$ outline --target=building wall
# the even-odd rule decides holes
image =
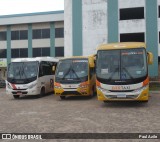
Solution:
[[[82,30],[83,36],[83,55],[88,55],[97,53],[96,52],[96,48],[93,47],[97,47],[100,43],[106,43],[107,41],[107,0],[96,0],[98,1],[84,0],[86,1],[82,1],[82,8],[83,26]]]
[[[160,58],[160,14],[158,14],[159,15],[159,17],[158,17],[158,31],[159,31],[159,47],[158,47],[158,51],[159,51],[159,58]],[[160,11],[160,0],[158,0],[158,11]],[[160,12],[159,13],[160,13]]]
[[[50,41],[50,38],[44,38],[42,39],[32,39],[32,48],[37,48],[44,47],[42,48],[49,47],[49,49],[51,45]],[[28,46],[28,40],[30,38],[26,38],[28,39],[23,40],[18,39],[14,40],[11,39],[11,49],[15,49],[28,48],[29,44]],[[27,30],[28,32],[28,24],[17,24],[15,25],[11,25],[11,35],[12,37],[12,32],[19,31]],[[32,33],[33,31],[33,30],[44,29],[50,29],[50,23],[46,22],[48,23],[33,23],[32,26]],[[55,37],[54,48],[56,48],[63,47],[64,49],[64,37]],[[55,30],[59,28],[64,29],[64,22],[62,21],[58,22],[53,23],[55,24]],[[3,41],[0,41],[0,50],[3,49],[7,49],[7,39]],[[6,32],[7,35],[7,26],[0,26],[0,32]]]
[[[72,24],[72,0],[65,0],[64,3],[64,10],[65,8],[64,16],[64,20],[65,18],[64,23],[64,28],[65,26],[64,30],[64,34],[65,38],[64,43],[65,47],[66,47],[64,51],[65,57],[69,57],[73,55],[73,50],[72,46],[73,48],[72,39],[72,31],[73,33]]]

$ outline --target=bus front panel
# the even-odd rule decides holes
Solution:
[[[149,85],[148,72],[147,65],[146,52],[145,48],[136,48],[134,49],[128,49],[108,50],[102,50],[98,51],[97,56],[97,66],[96,70],[97,80],[97,91],[98,99],[101,100],[105,101],[110,100],[136,100],[147,101],[148,99],[148,89],[149,91],[148,83]]]

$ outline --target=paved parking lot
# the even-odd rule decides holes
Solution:
[[[145,132],[160,133],[160,92],[151,92],[149,102],[147,103],[127,102],[105,103],[97,101],[96,97],[92,98],[78,97],[71,97],[64,100],[60,100],[60,98],[51,94],[45,96],[41,98],[34,96],[27,96],[16,100],[11,96],[5,95],[5,89],[0,89],[0,132],[16,133],[20,132],[29,133],[35,132],[40,133],[95,133],[133,133]]]

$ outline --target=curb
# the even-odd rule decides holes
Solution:
[[[160,91],[149,91],[149,93],[159,93],[160,95]]]

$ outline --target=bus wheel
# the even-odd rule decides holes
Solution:
[[[93,85],[92,89],[92,93],[91,97],[94,97],[96,95],[95,88]]]
[[[148,103],[148,100],[144,100],[146,101],[142,101],[142,103]]]
[[[18,95],[13,95],[14,98],[17,99],[21,96]]]
[[[66,97],[67,96],[60,96],[61,100],[64,100]]]
[[[39,95],[39,97],[43,97],[45,94],[45,90],[44,86],[41,90],[41,91]]]

